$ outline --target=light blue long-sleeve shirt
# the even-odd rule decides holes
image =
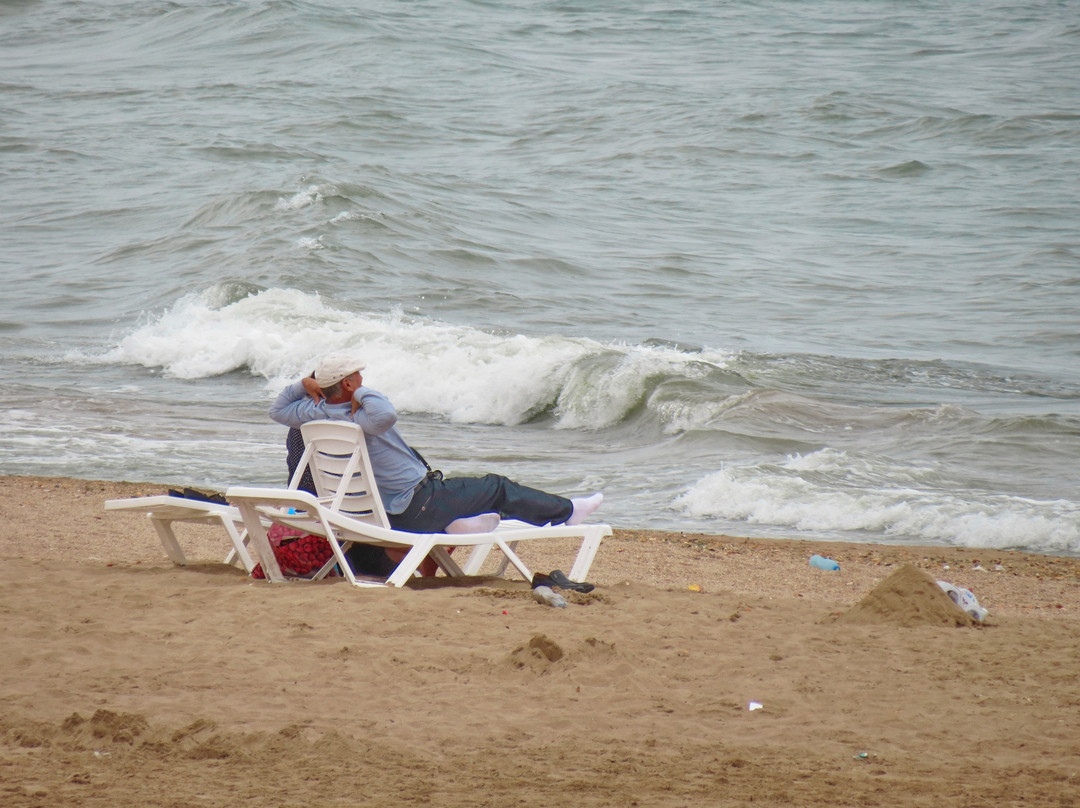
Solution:
[[[354,398],[361,406],[353,415],[350,402],[331,404],[324,400],[317,402],[307,394],[302,383],[298,381],[288,386],[280,393],[268,412],[272,420],[292,428],[299,428],[302,424],[316,420],[352,420],[363,430],[376,482],[386,511],[391,514],[399,514],[408,507],[416,487],[426,476],[427,468],[415,455],[396,428],[397,413],[391,402],[382,394],[365,386],[355,390]]]

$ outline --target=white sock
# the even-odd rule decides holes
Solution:
[[[499,524],[501,516],[497,513],[486,513],[473,516],[456,519],[447,526],[444,532],[450,534],[483,533],[492,532]]]
[[[572,526],[579,524],[599,508],[603,501],[603,495],[600,491],[588,497],[572,499],[573,507],[573,511],[570,517],[566,520],[565,525]]]

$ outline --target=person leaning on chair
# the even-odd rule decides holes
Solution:
[[[396,428],[397,412],[387,397],[363,384],[364,363],[347,354],[336,354],[322,359],[314,374],[284,388],[270,408],[270,418],[295,430],[312,420],[352,420],[363,429],[375,479],[392,528],[415,533],[452,533],[487,532],[494,529],[502,518],[516,519],[534,525],[557,524],[578,525],[602,504],[602,494],[570,499],[519,484],[499,474],[489,474],[479,477],[444,477],[431,469],[407,443]]]

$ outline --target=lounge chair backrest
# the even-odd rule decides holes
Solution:
[[[289,484],[289,489],[296,490],[305,468],[310,468],[318,497],[328,508],[380,527],[390,527],[374,478],[362,429],[352,421],[312,421],[303,425],[301,431],[305,444],[305,451]]]

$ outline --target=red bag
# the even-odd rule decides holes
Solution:
[[[267,534],[283,576],[309,578],[323,566],[334,555],[329,543],[325,538],[304,533],[298,530],[280,525],[272,525]],[[265,574],[260,563],[252,570],[251,577],[258,579],[265,579]]]

